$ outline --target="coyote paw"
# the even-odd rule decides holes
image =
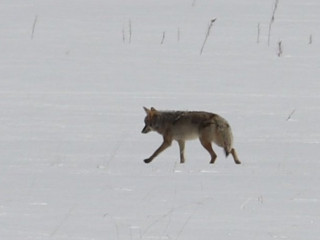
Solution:
[[[151,159],[146,159],[143,161],[147,164],[151,162],[153,160]]]
[[[210,162],[210,164],[214,164],[216,159],[217,158],[212,158]]]

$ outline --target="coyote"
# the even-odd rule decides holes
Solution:
[[[226,156],[227,156],[231,153],[236,164],[240,164],[241,163],[233,146],[233,137],[230,126],[226,120],[217,114],[199,111],[159,111],[152,107],[151,109],[144,107],[144,109],[147,115],[144,120],[145,124],[144,128],[142,129],[142,133],[147,133],[154,130],[163,136],[163,142],[159,148],[148,158],[143,161],[146,163],[150,163],[157,155],[170,146],[173,140],[177,141],[179,145],[180,155],[180,164],[185,162],[184,152],[185,146],[185,141],[199,138],[202,145],[210,154],[211,158],[210,163],[213,164],[217,157],[212,148],[211,142],[213,142],[224,149]]]

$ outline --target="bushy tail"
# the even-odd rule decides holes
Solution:
[[[227,121],[221,117],[219,118],[221,118],[218,122],[218,131],[220,134],[221,142],[219,143],[223,146],[220,147],[223,147],[226,157],[229,155],[233,147],[233,137],[232,133],[231,128]]]
[[[232,149],[233,145],[233,137],[232,133],[231,128],[228,124],[227,127],[224,129],[223,134],[224,150],[227,158],[230,153]]]
[[[230,150],[229,152],[227,148],[224,148],[225,154],[227,158],[230,153]]]

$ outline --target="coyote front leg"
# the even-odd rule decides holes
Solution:
[[[185,161],[184,153],[185,147],[185,141],[181,140],[178,141],[179,146],[180,156],[180,163],[184,163]]]
[[[167,148],[172,144],[172,138],[164,137],[163,142],[159,148],[152,154],[152,156],[147,159],[144,160],[145,163],[149,163],[159,154]]]

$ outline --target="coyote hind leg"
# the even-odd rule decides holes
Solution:
[[[231,153],[236,164],[241,164],[241,163],[234,148],[232,148],[231,151]]]
[[[201,138],[200,137],[200,141],[202,145],[209,153],[211,157],[210,165],[211,163],[212,165],[215,161],[217,157],[216,153],[213,151],[212,147],[211,142],[205,139]]]

